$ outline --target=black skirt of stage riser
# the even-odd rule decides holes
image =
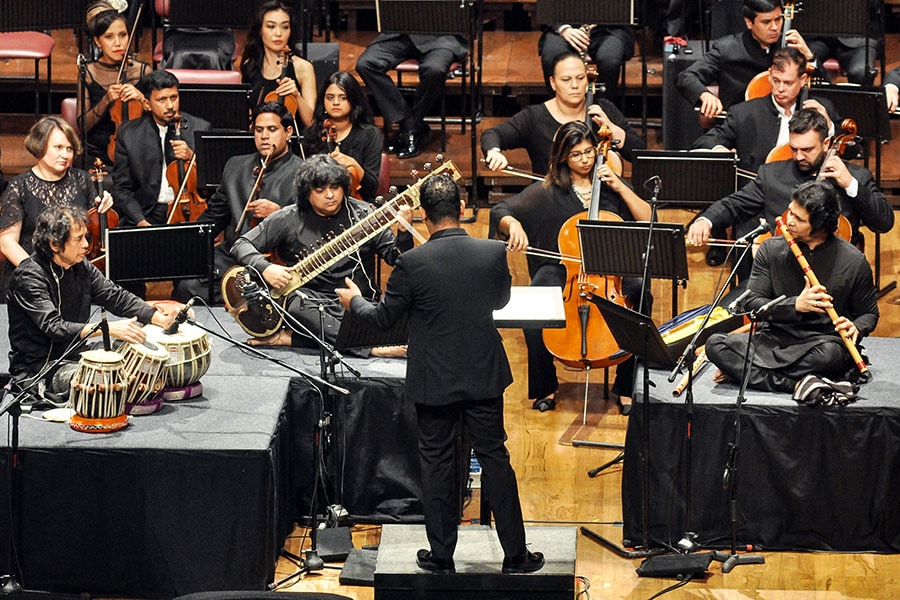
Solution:
[[[424,572],[415,565],[415,550],[427,546],[423,525],[385,525],[383,530],[374,580],[376,600],[513,600],[571,600],[574,596],[575,548],[577,533],[574,527],[526,527],[527,540],[532,551],[541,551],[545,556],[545,567],[536,573],[519,575],[505,575],[501,573],[503,553],[494,530],[486,527],[465,526],[460,528],[459,540],[455,556],[456,574],[443,575]]]

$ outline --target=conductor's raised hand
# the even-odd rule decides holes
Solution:
[[[336,288],[335,291],[341,304],[345,310],[350,310],[350,304],[353,298],[357,296],[361,296],[361,292],[357,285],[348,277],[345,277],[344,283],[345,283],[346,288]]]

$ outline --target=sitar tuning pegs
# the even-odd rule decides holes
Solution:
[[[383,195],[379,195],[374,198],[374,205],[377,207],[383,205],[385,200]]]
[[[390,197],[394,197],[398,194],[398,190],[397,186],[393,185],[390,185],[388,189],[388,193]]]
[[[423,164],[423,168],[426,172],[430,172],[429,173],[433,171],[433,166],[431,162],[427,162]]]
[[[414,179],[418,179],[418,173],[419,173],[417,169],[412,169],[410,170],[410,174]]]
[[[435,155],[434,162],[435,162],[439,165],[443,164],[445,160],[445,156],[441,153],[439,153]]]

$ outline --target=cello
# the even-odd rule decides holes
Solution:
[[[623,353],[611,358],[620,349],[597,307],[590,300],[591,296],[599,295],[624,306],[625,298],[621,292],[621,277],[588,274],[584,272],[582,262],[564,261],[566,266],[566,282],[562,292],[567,325],[561,329],[543,329],[543,338],[547,350],[562,363],[570,367],[588,370],[592,368],[614,366],[630,356]],[[602,126],[599,133],[601,140],[597,150],[597,161],[595,165],[589,210],[570,217],[562,226],[558,238],[559,251],[562,255],[582,257],[577,228],[578,223],[584,219],[622,221],[621,217],[611,212],[599,210],[601,182],[597,172],[599,166],[605,161],[612,142],[612,133],[607,126]]]
[[[96,206],[89,209],[87,216],[87,227],[90,239],[90,243],[87,255],[88,260],[99,269],[104,269],[106,250],[105,243],[107,229],[117,227],[119,222],[118,214],[112,209],[102,212]],[[104,192],[103,186],[104,178],[109,174],[104,170],[105,166],[100,158],[95,158],[94,168],[89,171],[92,179],[97,185],[98,196],[102,199]]]
[[[196,153],[193,155],[186,168],[183,160],[177,159],[171,162],[166,168],[166,179],[175,192],[175,198],[167,218],[167,224],[194,221],[206,210],[206,201],[197,193]],[[174,140],[182,140],[183,118],[178,114],[171,120],[175,127]]]

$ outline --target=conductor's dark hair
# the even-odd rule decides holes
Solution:
[[[459,222],[460,206],[460,188],[451,176],[445,173],[441,173],[430,177],[422,184],[420,192],[420,200],[427,219],[434,224],[445,222]]]
[[[744,0],[743,12],[743,16],[753,22],[758,14],[770,12],[778,8],[783,8],[783,2],[780,0]]]
[[[309,200],[310,193],[315,189],[336,185],[342,187],[345,200],[349,196],[350,178],[349,172],[332,157],[326,154],[316,154],[303,161],[298,168],[294,181],[294,189],[298,209],[302,213],[307,213],[311,208]]]
[[[840,205],[837,194],[830,183],[824,182],[811,181],[799,185],[792,193],[792,200],[805,209],[809,214],[809,221],[812,233],[824,232],[832,234],[837,230],[840,211]]]
[[[261,114],[270,113],[275,114],[278,118],[283,128],[293,127],[294,122],[293,117],[285,105],[277,101],[269,101],[261,104],[253,109],[252,122],[255,125],[257,117]]]
[[[291,4],[280,0],[271,0],[261,4],[257,10],[249,30],[239,66],[244,83],[252,84],[255,79],[261,76],[262,64],[265,51],[261,36],[261,32],[265,15],[270,12],[278,10],[284,11],[289,15],[291,23],[291,30],[286,49],[292,49],[297,41],[294,24],[295,7]]]
[[[61,206],[52,206],[41,213],[38,217],[32,237],[33,249],[50,259],[54,254],[53,244],[61,251],[68,240],[71,232],[77,225],[86,226],[87,216],[85,210],[80,207],[65,205]]]
[[[548,188],[551,184],[567,191],[572,186],[571,171],[568,164],[568,157],[573,148],[586,140],[595,148],[599,143],[598,137],[584,121],[572,121],[559,127],[554,136],[550,154],[550,161],[547,175],[542,186]]]
[[[796,111],[789,121],[788,125],[789,133],[804,134],[812,130],[817,132],[823,141],[828,135],[828,125],[824,116],[816,110],[811,108],[804,108]]]
[[[142,93],[148,98],[153,91],[171,88],[178,88],[179,82],[176,76],[169,72],[163,69],[158,69],[147,74],[140,80],[137,86]]]
[[[798,74],[801,75],[806,73],[807,65],[806,57],[797,49],[793,47],[778,48],[772,55],[772,69],[779,72],[787,72],[789,65],[796,65]]]

